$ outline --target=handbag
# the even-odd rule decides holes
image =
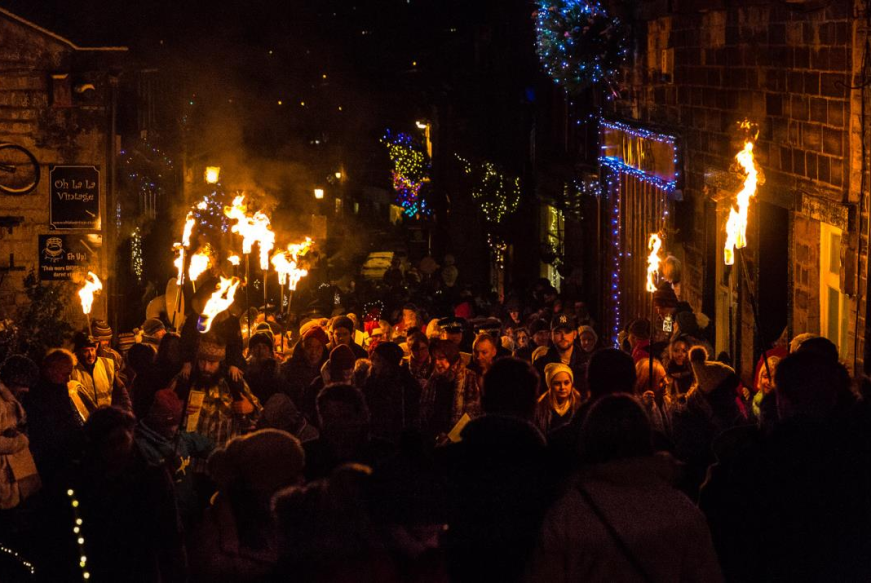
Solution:
[[[15,453],[6,455],[6,460],[19,489],[21,499],[24,500],[40,490],[41,486],[41,481],[32,455],[28,446]]]

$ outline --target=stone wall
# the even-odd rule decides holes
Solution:
[[[0,13],[0,142],[9,142],[25,147],[35,155],[41,166],[41,179],[36,190],[21,196],[0,195],[0,216],[22,217],[24,222],[10,229],[0,229],[0,268],[7,266],[10,254],[14,254],[15,266],[24,266],[24,271],[7,271],[0,282],[0,315],[11,318],[18,306],[26,302],[22,282],[28,271],[38,269],[38,234],[49,234],[49,166],[56,164],[85,164],[99,166],[103,225],[106,217],[105,200],[107,177],[108,92],[106,63],[120,51],[93,51],[77,49],[73,44]],[[71,88],[77,84],[91,83],[95,88],[80,94],[72,92],[71,105],[65,106],[53,102],[53,74],[68,74]],[[107,275],[103,256],[94,258],[93,270],[105,280]],[[94,316],[105,317],[105,300],[99,299],[94,308]]]
[[[686,263],[685,296],[697,310],[701,308],[706,271],[716,268],[706,263],[712,238],[705,236],[705,199],[717,190],[711,186],[711,175],[729,171],[742,140],[736,124],[746,118],[759,125],[760,134],[754,151],[768,181],[757,193],[760,199],[791,210],[793,225],[790,253],[792,288],[791,333],[819,331],[819,217],[806,215],[800,202],[806,195],[848,208],[860,201],[861,141],[863,137],[859,115],[861,93],[853,87],[866,36],[853,19],[854,5],[850,0],[835,0],[811,11],[799,3],[771,2],[702,3],[686,0],[673,3],[671,13],[664,2],[642,2],[637,29],[641,38],[627,72],[621,97],[614,105],[612,115],[659,127],[680,136],[685,179],[682,189],[693,213],[693,231],[684,246]],[[842,252],[843,290],[851,294],[851,345],[854,335],[857,265],[863,265],[868,243],[857,236],[858,222],[851,211]],[[752,366],[753,334],[743,333],[744,367]],[[747,253],[755,258],[757,252],[751,239]]]

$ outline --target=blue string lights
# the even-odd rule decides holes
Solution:
[[[396,133],[388,129],[380,141],[386,146],[393,168],[391,174],[393,187],[396,197],[396,202],[404,209],[403,214],[408,217],[414,217],[421,214],[428,215],[430,211],[421,195],[423,185],[429,182],[430,162],[423,145],[408,134],[400,132]]]
[[[600,130],[611,130],[623,134],[623,138],[631,138],[652,141],[670,146],[672,154],[673,178],[669,180],[638,168],[619,156],[605,155],[608,147],[603,144],[601,148],[602,154],[599,158],[605,189],[610,205],[609,227],[611,243],[610,257],[611,271],[609,281],[609,293],[612,309],[612,324],[611,331],[612,341],[616,345],[623,322],[621,313],[622,295],[622,265],[625,257],[631,257],[633,252],[624,248],[623,224],[624,218],[621,214],[622,199],[623,195],[622,186],[625,180],[636,180],[655,187],[659,196],[662,213],[659,222],[664,225],[669,215],[666,199],[676,191],[680,175],[679,168],[679,160],[676,137],[630,126],[622,122],[599,119]]]
[[[545,70],[557,83],[563,86],[571,93],[575,93],[591,85],[602,82],[612,84],[617,75],[620,66],[628,56],[628,34],[620,20],[611,17],[596,0],[539,0],[539,9],[532,14],[535,20],[537,52]]]

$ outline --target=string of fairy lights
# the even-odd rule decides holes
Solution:
[[[83,521],[80,515],[79,508],[79,502],[73,489],[68,489],[67,494],[70,501],[74,519],[73,533],[75,537],[79,553],[79,566],[82,572],[82,578],[86,581],[90,579],[90,573],[87,567],[87,557],[85,553],[85,541],[83,531]]]
[[[429,181],[430,161],[423,145],[409,134],[402,132],[394,132],[388,128],[380,141],[386,148],[393,167],[391,171],[392,182],[397,204],[403,208],[403,214],[408,217],[431,213],[421,193],[423,185]]]
[[[605,185],[604,192],[609,198],[611,246],[610,257],[611,272],[609,277],[611,306],[613,317],[611,331],[612,342],[616,345],[623,322],[621,310],[622,298],[622,266],[624,257],[631,256],[631,251],[624,249],[623,225],[621,214],[623,181],[628,177],[641,181],[655,187],[663,210],[659,223],[663,226],[669,217],[668,205],[664,202],[677,188],[679,175],[679,160],[676,137],[647,130],[616,121],[599,119],[600,130],[609,129],[619,131],[631,138],[638,138],[671,145],[672,151],[672,161],[674,165],[674,179],[668,180],[634,167],[619,157],[605,155],[607,146],[601,145],[603,154],[599,157],[599,165],[603,168],[602,177]]]
[[[506,217],[514,213],[518,208],[521,198],[521,181],[519,177],[507,175],[499,171],[495,164],[486,160],[475,164],[456,153],[455,156],[462,165],[464,173],[472,179],[472,185],[471,192],[473,197],[479,204],[481,210],[487,222],[493,225],[500,225]]]
[[[533,14],[536,32],[536,50],[545,71],[558,84],[564,86],[569,93],[575,93],[593,84],[604,82],[610,85],[617,76],[620,67],[629,55],[628,34],[619,18],[610,16],[600,3],[594,0],[538,0],[538,8]]]

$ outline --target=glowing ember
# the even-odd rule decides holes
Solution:
[[[197,204],[197,209],[201,210],[205,210],[208,208],[208,204],[206,200],[203,200]]]
[[[655,292],[657,289],[655,280],[658,273],[661,260],[659,254],[662,244],[661,239],[658,234],[650,234],[648,245],[650,252],[647,261],[648,265],[647,270],[647,279],[646,290],[649,292]]]
[[[211,261],[209,254],[204,250],[201,249],[191,256],[189,269],[188,270],[188,275],[191,282],[195,282],[201,274],[205,272],[209,268]]]
[[[220,171],[220,167],[210,166],[206,167],[204,175],[205,181],[209,184],[215,184],[219,181]]]
[[[89,271],[84,281],[84,286],[79,290],[78,294],[80,298],[83,312],[86,315],[90,315],[94,299],[94,294],[100,291],[103,287],[101,281],[94,273]]]
[[[751,197],[755,196],[758,182],[758,170],[756,166],[753,151],[754,145],[752,139],[745,140],[743,149],[736,155],[736,159],[746,175],[743,187],[736,197],[737,211],[734,207],[730,208],[729,217],[726,224],[726,240],[724,250],[724,260],[726,265],[734,265],[734,251],[747,246],[746,233],[749,204]],[[749,130],[751,125],[746,121],[741,124],[742,129]]]
[[[210,329],[215,318],[221,313],[228,309],[233,303],[235,294],[237,289],[240,284],[240,280],[235,277],[229,279],[221,277],[220,282],[204,307],[197,323],[197,328],[200,333],[207,333]]]
[[[229,263],[235,266],[239,266],[240,264],[240,257],[237,255],[232,255],[227,258],[227,259]]]

